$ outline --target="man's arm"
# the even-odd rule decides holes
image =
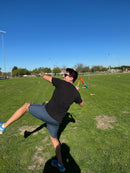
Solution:
[[[82,102],[79,104],[82,108],[84,105],[84,101],[82,99]]]
[[[43,75],[43,78],[48,81],[51,82],[52,82],[52,77],[51,76]]]
[[[82,107],[84,106],[84,102],[82,98],[81,97],[82,101],[82,102],[78,104]],[[76,88],[79,92],[79,86],[76,86]]]

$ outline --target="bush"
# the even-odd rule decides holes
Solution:
[[[25,68],[18,68],[20,69],[16,69],[12,71],[13,78],[15,76],[17,76],[30,75],[30,72]]]

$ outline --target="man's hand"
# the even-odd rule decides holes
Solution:
[[[77,84],[76,88],[79,92],[79,86]]]

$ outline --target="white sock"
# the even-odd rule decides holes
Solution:
[[[2,128],[5,128],[4,125],[5,124],[2,124]]]

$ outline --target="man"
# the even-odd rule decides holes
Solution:
[[[70,68],[67,68],[65,73],[63,76],[63,80],[49,76],[45,75],[42,77],[46,80],[52,83],[55,87],[54,93],[53,93],[52,97],[48,103],[43,103],[42,105],[33,103],[34,104],[28,103],[26,103],[15,112],[9,119],[9,120],[4,123],[2,121],[0,124],[0,134],[4,134],[3,133],[8,126],[15,121],[22,117],[25,112],[29,112],[34,116],[39,119],[45,122],[46,122],[52,144],[53,144],[55,152],[56,152],[57,160],[52,160],[52,165],[58,168],[60,172],[64,172],[65,170],[64,164],[62,162],[60,143],[58,139],[57,138],[57,134],[59,127],[71,104],[74,102],[81,106],[85,105],[78,91],[79,88],[75,88],[73,84],[76,79],[77,79],[78,75],[78,73],[74,70]]]

